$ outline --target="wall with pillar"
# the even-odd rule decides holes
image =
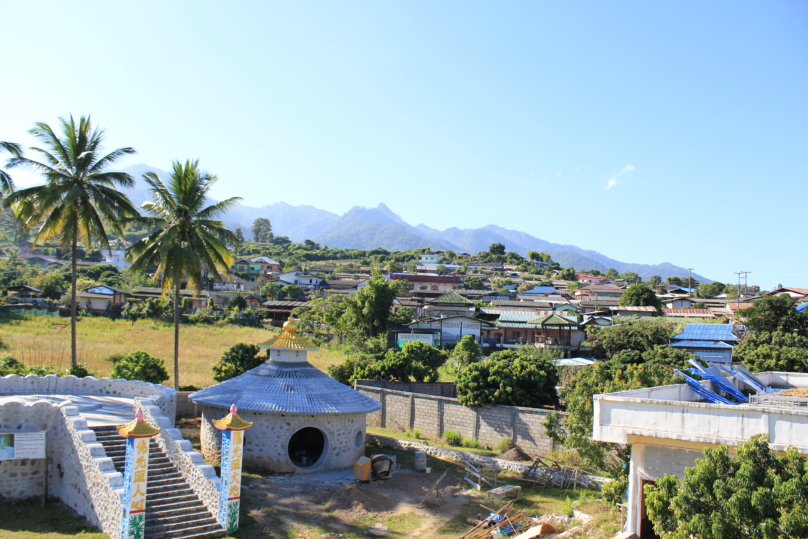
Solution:
[[[446,431],[457,431],[463,436],[477,439],[481,444],[492,446],[503,438],[510,438],[521,448],[529,453],[548,454],[554,447],[553,440],[548,437],[542,424],[553,410],[548,409],[493,405],[472,408],[460,405],[456,399],[418,392],[404,391],[393,389],[395,382],[386,382],[380,387],[375,387],[358,380],[354,389],[380,402],[383,407],[367,416],[368,426],[401,431],[416,429],[428,437],[441,438]],[[445,388],[424,388],[433,393],[443,393]]]

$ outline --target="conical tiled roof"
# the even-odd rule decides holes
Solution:
[[[306,362],[282,362],[271,360],[234,378],[191,394],[189,399],[198,404],[219,407],[227,409],[233,403],[242,411],[284,414],[333,414],[367,413],[377,410],[381,406],[379,402],[335,380]]]
[[[465,298],[456,292],[450,291],[428,302],[431,304],[456,304],[473,305],[473,302]]]
[[[318,347],[311,343],[304,337],[297,335],[297,323],[291,316],[283,325],[284,332],[277,336],[273,337],[266,341],[257,345],[259,348],[283,350],[308,351],[317,351]]]

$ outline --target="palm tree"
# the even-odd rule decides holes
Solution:
[[[89,116],[80,118],[78,124],[71,115],[67,118],[60,118],[61,133],[57,134],[48,124],[39,122],[28,132],[43,143],[44,148],[32,148],[43,160],[37,161],[20,156],[9,160],[9,167],[25,167],[41,173],[45,179],[45,184],[17,191],[6,198],[3,205],[14,208],[24,232],[39,226],[33,244],[53,238],[65,249],[71,248],[71,366],[77,366],[76,335],[76,284],[77,252],[79,241],[89,248],[96,240],[109,248],[106,227],[110,227],[119,235],[123,235],[121,224],[123,218],[137,216],[137,211],[128,198],[115,188],[133,187],[134,181],[130,174],[108,170],[118,159],[136,151],[130,147],[120,148],[102,156],[102,145],[106,130],[93,127]]]
[[[7,195],[14,191],[14,183],[9,173],[4,170],[0,169],[0,192]],[[0,149],[12,154],[16,158],[22,157],[22,151],[20,145],[15,143],[0,141]]]
[[[132,270],[145,271],[156,267],[155,277],[161,279],[164,295],[173,290],[174,326],[174,387],[179,390],[179,323],[180,291],[183,280],[197,292],[201,289],[203,277],[206,272],[218,281],[222,273],[229,274],[234,257],[226,245],[237,244],[237,239],[233,233],[223,228],[223,223],[216,219],[234,206],[241,198],[235,197],[206,206],[206,198],[217,177],[199,169],[198,161],[173,162],[172,173],[166,185],[154,172],[145,173],[142,178],[148,183],[153,201],[144,203],[141,208],[147,214],[129,221],[149,226],[154,232],[133,245],[127,250],[127,259],[133,261]]]

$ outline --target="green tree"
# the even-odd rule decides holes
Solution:
[[[283,290],[288,298],[292,299],[297,298],[304,296],[303,289],[298,285],[291,284],[284,286]]]
[[[540,255],[539,252],[533,251],[528,251],[527,256],[528,254],[528,260],[535,261],[541,261]]]
[[[269,219],[263,218],[258,218],[253,223],[251,227],[252,236],[252,240],[256,242],[265,243],[271,242],[273,238],[272,227]]]
[[[440,264],[436,266],[436,270],[438,274],[438,275],[442,275],[446,273],[447,271],[447,267],[442,264]]]
[[[592,395],[677,383],[682,379],[674,374],[668,367],[661,364],[622,364],[616,360],[596,363],[582,370],[561,390],[561,397],[565,401],[568,415],[561,420],[549,423],[563,427],[563,434],[557,430],[550,435],[563,439],[564,446],[577,449],[579,454],[591,466],[618,473],[628,464],[630,456],[630,446],[597,442],[592,440],[594,405]],[[611,455],[615,455],[617,460],[612,459]]]
[[[589,340],[596,341],[605,351],[609,358],[622,350],[635,350],[641,353],[651,350],[658,345],[668,345],[670,338],[676,331],[676,324],[662,318],[640,318],[629,322],[601,328],[591,328],[586,331]]]
[[[396,261],[391,259],[388,263],[387,268],[388,273],[399,273],[403,271],[402,265]]]
[[[133,187],[134,181],[128,173],[109,171],[121,157],[136,153],[131,147],[119,148],[103,156],[102,149],[105,133],[104,129],[93,127],[89,116],[80,118],[77,124],[72,115],[67,118],[60,118],[61,135],[56,133],[47,123],[39,122],[29,131],[44,147],[31,149],[40,156],[41,162],[21,156],[9,160],[9,167],[24,167],[38,172],[44,176],[46,184],[16,191],[5,199],[5,205],[13,207],[24,232],[39,226],[33,245],[53,239],[63,250],[70,249],[71,269],[71,366],[77,365],[76,308],[78,250],[80,241],[87,247],[99,243],[109,250],[108,226],[119,236],[125,235],[121,223],[125,218],[137,215],[137,211],[120,189]]]
[[[640,283],[642,280],[638,274],[633,272],[628,271],[620,274],[619,277],[623,279],[628,283]]]
[[[697,460],[693,466],[686,469],[683,477],[666,475],[645,486],[646,509],[655,531],[664,539],[688,539],[694,537],[705,539],[777,539],[808,537],[808,520],[804,501],[808,498],[808,463],[793,447],[789,447],[785,455],[779,455],[769,446],[767,435],[757,435],[738,446],[735,456],[731,456],[727,446],[703,449],[704,458]]]
[[[411,308],[402,306],[397,309],[393,314],[392,312],[388,320],[388,324],[389,328],[406,326],[412,322],[413,318],[413,311]]]
[[[558,382],[558,372],[552,360],[533,357],[521,351],[508,350],[492,353],[487,359],[469,364],[460,371],[456,383],[458,402],[465,406],[481,406],[487,404],[500,404],[517,406],[534,407],[557,404],[558,400],[555,388]]]
[[[808,372],[808,337],[793,333],[786,333],[778,331],[770,332],[764,331],[749,334],[744,337],[739,345],[734,348],[733,354],[736,358],[740,358],[744,365],[752,372],[777,371],[788,372]]]
[[[236,309],[240,311],[247,308],[247,302],[245,298],[239,293],[234,296],[230,300],[228,304],[228,309]]]
[[[648,279],[648,285],[652,290],[656,290],[661,287],[662,281],[661,276],[653,275]]]
[[[619,302],[619,306],[654,306],[660,315],[662,312],[662,304],[660,298],[656,295],[652,289],[643,284],[634,284],[627,289],[621,296]]]
[[[614,268],[609,268],[605,274],[607,278],[612,279],[617,279],[619,275],[616,269]]]
[[[489,248],[488,252],[492,255],[502,255],[504,256],[506,251],[505,246],[501,243],[493,243]]]
[[[123,357],[117,357],[112,361],[114,362],[111,374],[111,378],[120,378],[130,380],[138,380],[155,384],[160,384],[169,378],[162,359],[152,357],[143,351],[137,350]]]
[[[213,379],[217,382],[221,382],[233,378],[261,365],[267,359],[264,357],[259,357],[260,349],[254,345],[242,343],[238,343],[225,352],[218,362],[212,366]]]
[[[696,295],[701,298],[714,298],[724,292],[725,285],[720,282],[716,281],[711,283],[701,283],[696,291]]]
[[[473,335],[464,335],[452,351],[450,358],[450,365],[455,372],[458,372],[467,366],[480,360],[483,354],[483,350]]]
[[[575,268],[569,267],[562,270],[560,276],[561,280],[571,281],[575,281],[577,280]]]
[[[130,247],[126,257],[133,262],[132,268],[136,271],[145,271],[156,266],[155,276],[161,277],[163,294],[173,291],[174,321],[174,388],[179,389],[179,357],[180,291],[183,281],[187,281],[187,287],[199,292],[203,283],[203,275],[206,271],[209,278],[220,280],[222,273],[228,274],[234,258],[226,245],[235,243],[235,237],[217,218],[236,205],[239,198],[231,198],[206,206],[207,199],[217,177],[199,169],[198,161],[187,161],[183,164],[175,160],[167,185],[154,172],[144,173],[143,178],[149,186],[152,201],[144,203],[141,207],[148,215],[131,221],[146,226],[155,231]]]
[[[802,336],[808,336],[808,314],[796,311],[797,299],[782,294],[775,296],[766,296],[754,302],[750,308],[739,310],[739,314],[750,329],[760,332],[772,332],[795,333]]]
[[[345,323],[354,329],[359,334],[367,336],[375,336],[386,332],[393,302],[396,296],[406,285],[406,281],[386,281],[384,275],[378,270],[374,269],[371,277],[363,287],[352,297],[345,298],[344,302],[346,306],[344,314]]]
[[[0,193],[7,195],[14,191],[15,188],[13,180],[11,176],[7,171],[0,169]],[[20,145],[15,143],[0,141],[0,150],[5,151],[11,154],[16,158],[22,158],[22,149]]]
[[[478,276],[472,275],[464,278],[463,283],[463,288],[469,290],[485,290],[486,288],[482,280]]]
[[[234,232],[234,234],[236,241],[239,246],[245,242],[245,238],[243,234],[243,232],[241,228],[236,228]]]
[[[277,299],[278,293],[282,290],[283,286],[277,283],[269,282],[261,286],[261,293],[263,296],[273,300]]]

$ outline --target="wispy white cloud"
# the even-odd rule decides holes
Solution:
[[[628,164],[622,168],[618,171],[614,173],[609,177],[606,185],[605,190],[608,190],[621,182],[617,181],[623,176],[628,173],[632,172],[636,168],[632,165]]]

